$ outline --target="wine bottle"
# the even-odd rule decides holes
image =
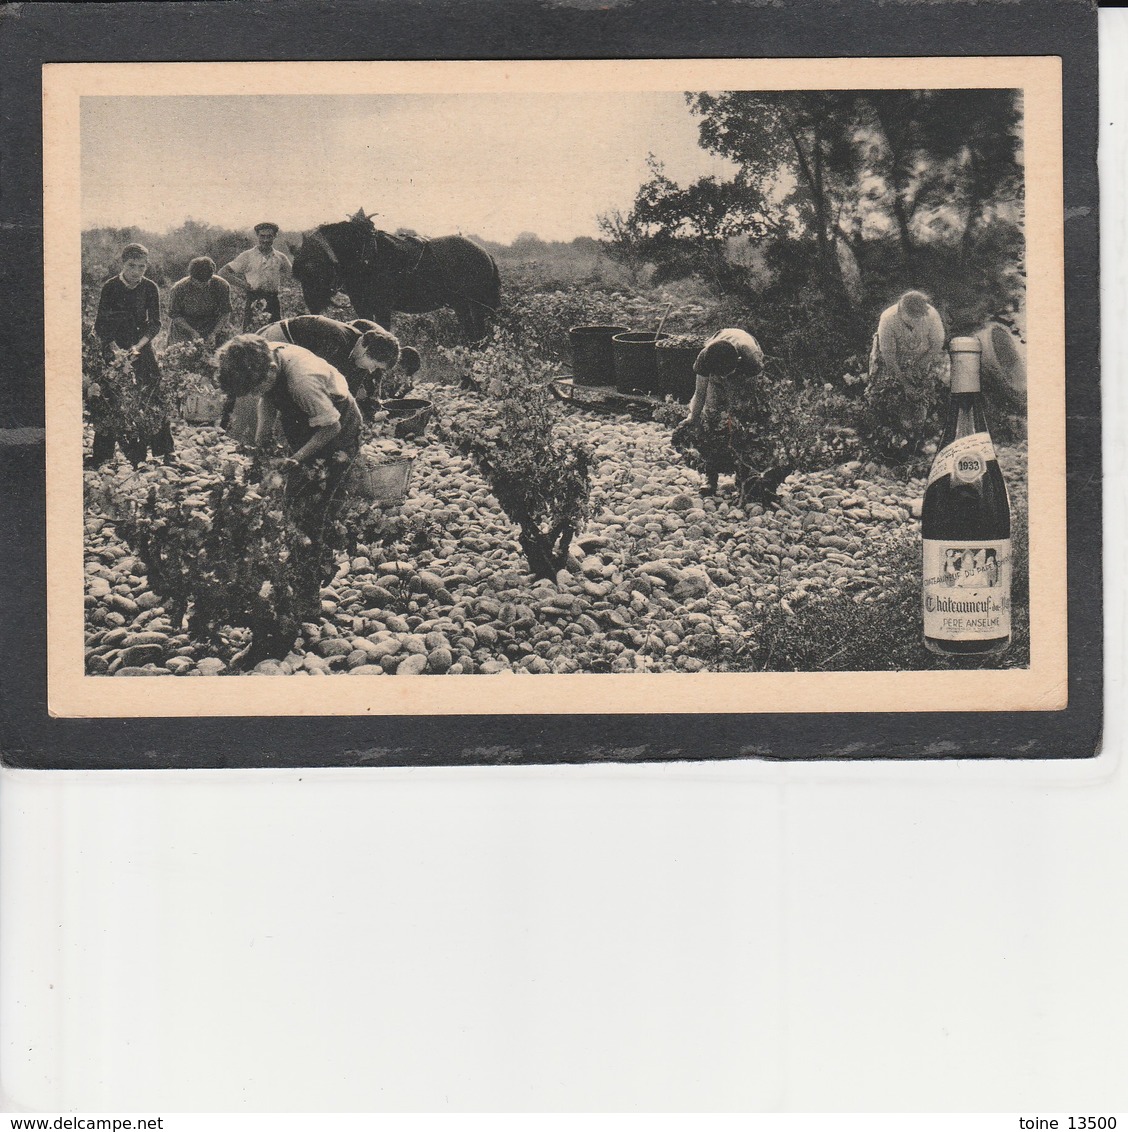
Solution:
[[[949,657],[1001,653],[1011,640],[1011,578],[1012,564],[1010,510],[1005,483],[993,446],[980,389],[980,344],[976,338],[956,337],[950,343],[951,368],[950,405],[941,442],[930,472],[922,506],[924,643],[932,651]]]

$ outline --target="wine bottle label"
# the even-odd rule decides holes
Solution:
[[[953,541],[925,539],[923,543],[923,611],[925,636],[935,639],[958,641],[989,640],[1010,635],[1011,629],[1011,589],[1012,555],[1010,539]]]
[[[989,462],[996,458],[990,434],[986,432],[977,432],[957,439],[936,454],[928,479],[928,485],[945,476],[952,476],[957,483],[970,484],[977,482],[985,473]]]

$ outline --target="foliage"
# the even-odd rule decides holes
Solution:
[[[499,341],[509,341],[517,348],[541,360],[556,360],[566,356],[570,350],[569,329],[575,325],[604,324],[615,316],[614,305],[604,293],[578,288],[546,292],[536,292],[514,295],[498,317]]]
[[[737,235],[759,239],[779,227],[766,216],[767,205],[757,187],[740,177],[727,183],[705,176],[684,189],[667,177],[660,162],[651,154],[648,159],[649,178],[640,188],[629,215],[616,211],[597,218],[608,256],[628,267],[637,277],[644,262],[656,264],[655,283],[698,273],[720,292],[741,273],[731,267],[727,254],[729,240]]]
[[[941,384],[927,375],[924,379],[931,388],[926,389],[893,376],[879,367],[876,373],[870,372],[862,377],[862,396],[856,400],[843,403],[843,417],[849,420],[857,432],[865,455],[906,479],[926,473],[935,450],[935,443],[942,432],[948,395]]]
[[[894,233],[908,256],[916,247],[934,242],[969,244],[982,223],[1022,202],[1021,95],[1013,90],[947,90],[746,92],[699,93],[687,97],[701,120],[701,142],[706,148],[738,163],[741,178],[760,193],[757,203],[770,199],[765,187],[786,171],[795,188],[776,202],[776,218],[783,223],[790,218],[819,244],[823,269],[834,274],[828,252],[841,237],[857,240]]]
[[[144,439],[156,434],[168,417],[170,404],[162,382],[145,381],[137,375],[130,352],[114,347],[105,348],[91,333],[84,339],[82,355],[83,375],[83,397],[87,415],[96,430],[109,432],[128,441]]]
[[[673,428],[682,424],[686,415],[686,408],[684,404],[674,401],[668,400],[654,407],[651,414],[651,419],[657,424]]]
[[[440,431],[464,454],[472,458],[509,518],[519,526],[519,540],[533,574],[551,580],[566,566],[571,541],[590,517],[592,451],[585,445],[564,439],[555,430],[558,414],[546,384],[557,373],[552,365],[538,358],[534,350],[497,329],[491,345],[469,356],[469,378],[486,394],[479,409],[457,420],[443,420]]]
[[[981,225],[997,214],[1001,206],[1019,202],[1024,194],[1020,155],[1021,93],[1004,89],[916,91],[892,90],[860,92],[856,97],[856,110],[863,129],[876,143],[870,151],[868,168],[879,182],[871,189],[868,204],[886,209],[895,222],[897,237],[910,255],[915,246],[938,238],[943,242],[956,241],[966,247],[975,238]]]
[[[323,459],[283,472],[275,460],[230,456],[199,475],[154,485],[117,529],[146,565],[151,589],[161,597],[174,624],[186,622],[190,633],[197,640],[219,643],[224,627],[250,627],[253,641],[241,662],[250,665],[268,657],[283,658],[292,646],[302,623],[318,619],[320,584],[333,575],[338,552],[354,553],[361,540],[375,541],[387,522],[380,512],[354,503],[339,486],[342,470]]]
[[[690,466],[704,472],[733,473],[741,502],[771,503],[782,480],[795,471],[817,471],[856,456],[858,440],[850,429],[841,425],[841,401],[824,391],[804,388],[768,369],[758,377],[744,380],[737,404],[715,419],[703,418],[701,424],[680,424],[671,438]]]
[[[420,349],[439,350],[450,348],[460,343],[463,339],[457,318],[453,312],[445,307],[434,311],[411,315],[397,313],[392,330],[402,344],[410,344]],[[341,318],[347,321],[353,315],[344,313],[336,314],[329,310],[330,317]]]
[[[864,595],[834,591],[808,599],[795,610],[775,604],[758,619],[755,630],[756,648],[748,662],[749,669],[761,671],[871,671],[948,669],[958,662],[933,654],[924,647],[922,637],[920,578],[920,540],[916,533],[900,533],[874,543],[872,559],[890,574],[890,581],[866,600]],[[975,668],[1006,668],[1026,665],[1029,661],[1029,624],[1027,611],[1027,550],[1023,529],[1015,530],[1012,643],[1006,654],[969,659]]]
[[[194,394],[216,395],[219,389],[215,374],[214,354],[200,340],[178,342],[166,347],[159,355],[163,386],[169,400],[175,403],[182,413],[186,400]]]

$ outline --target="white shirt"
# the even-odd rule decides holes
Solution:
[[[275,248],[268,256],[255,247],[243,251],[228,265],[232,271],[244,275],[249,289],[277,293],[280,289],[282,277],[290,273],[292,265],[288,257]]]
[[[931,305],[923,317],[910,324],[901,317],[898,303],[885,310],[880,317],[877,338],[882,360],[896,370],[910,369],[920,363],[927,363],[940,357],[943,349],[945,334],[943,324],[937,311]]]
[[[334,424],[342,418],[334,402],[350,399],[349,389],[345,378],[328,362],[300,346],[282,342],[270,344],[279,367],[279,381],[284,382],[291,399],[305,415],[313,428]]]

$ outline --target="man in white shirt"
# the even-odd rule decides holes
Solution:
[[[250,330],[254,321],[255,302],[265,302],[268,322],[273,323],[282,319],[279,295],[282,279],[291,273],[292,265],[288,257],[273,246],[279,230],[278,225],[271,222],[263,222],[254,227],[258,246],[245,250],[218,272],[219,276],[245,290],[246,296],[243,325],[244,332]]]

